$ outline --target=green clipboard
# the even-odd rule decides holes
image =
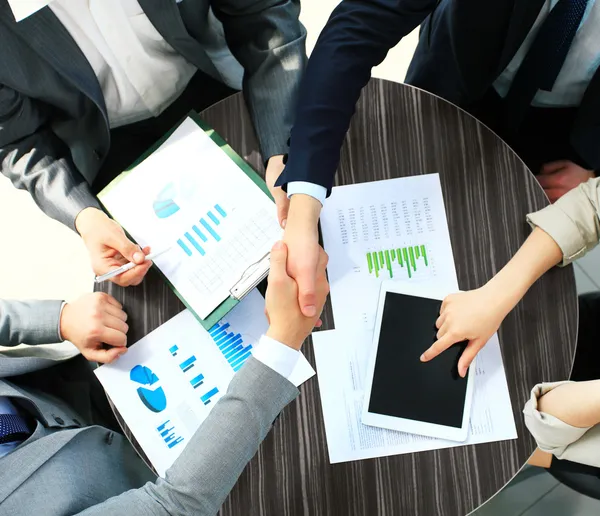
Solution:
[[[225,140],[201,119],[197,113],[191,112],[184,118],[129,167],[104,188],[98,195],[98,199],[103,202],[103,197],[108,193],[118,187],[119,183],[129,175],[141,163],[155,152],[175,131],[186,119],[190,118],[203,130],[254,183],[266,195],[274,202],[265,182],[255,170],[227,144]],[[161,270],[157,268],[161,275],[184,305],[190,310],[205,329],[210,329],[221,319],[229,313],[251,289],[244,289],[243,295],[238,298],[231,295],[218,306],[204,319],[200,318],[194,310]],[[259,283],[266,276],[262,275],[256,278],[253,286]],[[103,203],[104,209],[113,217],[107,206]],[[249,268],[257,264],[249,264]],[[127,228],[123,228],[127,233]],[[268,260],[268,256],[263,258]]]

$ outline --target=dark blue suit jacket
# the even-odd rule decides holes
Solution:
[[[295,123],[291,132],[290,149],[286,168],[278,182],[281,187],[292,181],[306,181],[325,186],[330,193],[339,160],[340,150],[362,88],[369,82],[372,67],[382,62],[388,51],[417,26],[423,22],[420,40],[408,73],[406,82],[436,94],[460,106],[468,106],[481,98],[505,68],[521,45],[536,19],[545,0],[381,0],[343,0],[333,13],[321,35],[311,56],[301,87]],[[600,73],[596,73],[581,104],[571,135],[571,144],[580,156],[595,169],[600,169]]]

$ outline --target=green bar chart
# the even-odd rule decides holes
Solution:
[[[416,245],[404,247],[367,252],[366,257],[369,274],[373,274],[378,278],[383,274],[387,273],[392,280],[394,277],[394,270],[393,263],[397,264],[396,271],[399,267],[405,270],[409,280],[417,272],[418,268],[429,267],[429,262],[426,245]]]

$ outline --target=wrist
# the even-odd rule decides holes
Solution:
[[[70,341],[70,334],[69,319],[71,307],[69,303],[65,303],[61,310],[59,322],[59,334],[63,341]]]
[[[529,288],[517,281],[508,281],[499,273],[487,282],[482,288],[486,293],[486,296],[491,304],[491,306],[495,306],[497,311],[504,317],[512,310],[527,291]]]
[[[275,325],[271,325],[265,334],[266,336],[291,348],[299,351],[301,348],[305,338],[293,332],[289,328],[281,327]]]
[[[292,219],[310,225],[316,226],[319,220],[321,210],[322,206],[320,201],[309,195],[299,193],[293,195],[290,200],[290,205],[288,219]]]
[[[77,216],[75,220],[75,227],[78,233],[82,236],[90,230],[90,229],[99,218],[108,218],[106,214],[101,210],[95,207],[89,207],[83,209]]]

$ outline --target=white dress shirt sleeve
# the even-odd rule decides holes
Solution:
[[[295,194],[305,194],[310,196],[316,199],[320,202],[323,207],[327,194],[327,189],[323,186],[308,182],[300,181],[293,181],[288,183],[287,190],[288,199]]]
[[[263,335],[253,353],[253,357],[285,378],[289,379],[300,357],[300,352],[273,339],[265,335]]]
[[[61,307],[59,315],[58,323],[58,327],[57,329],[59,338],[62,343],[65,340],[61,332],[61,322],[63,310],[67,303],[63,301]]]

